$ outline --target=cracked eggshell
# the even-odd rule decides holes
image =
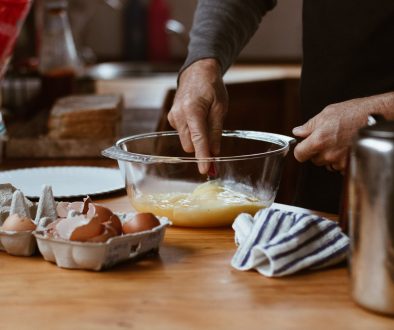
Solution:
[[[89,218],[84,215],[75,215],[70,217],[63,219],[56,224],[55,230],[58,236],[63,239],[67,240],[84,242],[94,237],[102,234],[104,227],[101,223],[98,217]]]
[[[89,216],[91,217],[95,216],[99,219],[102,224],[104,224],[112,226],[118,235],[122,234],[122,224],[119,218],[108,208],[98,204],[92,203],[90,205],[89,203],[89,208],[87,214],[88,218]]]
[[[94,237],[87,240],[87,242],[100,242],[104,243],[105,242],[112,237],[118,236],[118,235],[115,229],[110,225],[105,225],[104,228],[104,230],[102,234]]]
[[[143,257],[146,253],[157,253],[164,238],[166,228],[170,223],[167,218],[160,218],[160,225],[152,229],[137,234],[119,235],[111,238],[104,242],[95,242],[89,241],[85,242],[69,241],[49,236],[42,232],[33,232],[37,239],[38,247],[45,260],[55,263],[58,267],[70,269],[82,269],[99,271],[113,266],[118,263]],[[131,217],[131,214],[124,214],[118,213],[119,218],[123,220]]]

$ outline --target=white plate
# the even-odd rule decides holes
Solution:
[[[76,166],[70,166],[60,167],[43,167],[19,169],[0,172],[0,183],[10,183],[18,189],[22,191],[26,197],[35,198],[39,198],[43,184],[51,185],[55,198],[65,198],[99,194],[111,192],[124,188],[124,183],[119,169],[106,168],[100,167]]]

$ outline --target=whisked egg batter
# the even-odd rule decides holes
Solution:
[[[248,213],[253,215],[260,209],[266,207],[262,201],[248,192],[243,192],[236,190],[229,185],[224,185],[220,180],[212,180],[204,183],[198,186],[190,193],[173,192],[169,193],[145,194],[134,196],[131,200],[133,207],[140,212],[151,212],[158,216],[168,217],[174,225],[180,226],[197,227],[207,227],[226,226],[231,224],[239,213]]]

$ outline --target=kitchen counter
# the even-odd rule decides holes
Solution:
[[[349,295],[349,280],[346,267],[342,266],[324,270],[309,272],[278,279],[266,278],[254,271],[240,272],[230,267],[230,261],[235,251],[233,229],[190,229],[173,227],[168,229],[159,255],[135,262],[127,262],[103,272],[97,272],[61,269],[37,256],[31,257],[14,257],[0,251],[0,287],[2,306],[0,310],[1,329],[165,329],[312,329],[394,329],[394,320],[368,312],[355,305]],[[97,201],[116,211],[127,211],[131,209],[126,195],[104,198]],[[2,165],[2,169],[38,165],[56,165],[52,162],[9,162]],[[63,161],[57,165],[85,164],[83,161]],[[96,161],[95,165],[116,166],[115,162],[103,162]],[[282,208],[290,207],[277,204]],[[334,219],[334,215],[325,215]]]
[[[126,108],[134,107],[137,108],[159,108],[161,107],[166,94],[169,89],[175,89],[177,81],[177,73],[161,73],[156,75],[140,76],[107,80],[97,80],[95,88],[98,93],[107,93],[112,92],[124,94],[125,104]],[[242,65],[238,64],[231,67],[226,73],[223,78],[226,84],[243,83],[247,82],[266,81],[295,78],[299,78],[301,74],[301,69],[300,65],[291,64],[279,65]]]
[[[177,72],[172,73],[162,73],[145,76],[140,76],[107,80],[97,80],[95,83],[95,89],[97,93],[122,93],[124,100],[125,110],[123,114],[122,126],[121,131],[123,136],[141,133],[155,130],[162,114],[163,105],[169,92],[174,91],[177,85]],[[301,66],[292,64],[284,65],[242,65],[238,64],[231,67],[224,76],[224,82],[228,85],[236,85],[278,81],[282,81],[288,79],[299,79],[301,72]],[[238,92],[229,89],[230,97],[230,105],[238,99]],[[287,97],[282,94],[281,98],[285,99]],[[260,102],[264,107],[264,102]]]

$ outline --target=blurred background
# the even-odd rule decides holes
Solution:
[[[246,61],[299,61],[301,57],[301,24],[302,0],[279,0],[275,9],[265,16],[259,29],[251,41],[242,52],[239,60]],[[109,10],[108,6],[105,1],[93,0],[70,0],[71,18],[73,14],[72,8],[78,3],[84,3],[96,12],[87,24],[84,37],[86,45],[92,48],[100,60],[119,59],[125,56],[122,36],[128,30],[128,22],[124,22],[124,17],[121,10]],[[166,0],[170,11],[170,17],[182,23],[187,31],[191,28],[193,15],[197,0]],[[185,46],[177,36],[172,35],[170,39],[171,58],[181,60],[186,54]],[[122,2],[127,6],[132,0]],[[141,1],[148,5],[149,0]]]
[[[191,28],[197,0],[35,0],[15,46],[10,65],[1,83],[1,110],[8,132],[4,158],[42,158],[100,157],[101,151],[120,137],[161,130],[171,130],[166,116],[171,107],[176,89],[177,73],[187,54],[188,34]],[[302,0],[279,0],[277,6],[264,17],[258,30],[224,78],[230,97],[229,111],[224,124],[224,129],[247,129],[291,135],[291,129],[299,123],[299,87],[300,67],[302,59],[301,34]],[[56,102],[68,96],[83,95],[91,101],[97,94],[109,94],[122,99],[119,116],[114,117],[112,125],[114,129],[110,140],[91,135],[93,128],[87,133],[76,132],[74,137],[70,132],[67,139],[56,138],[48,124],[54,113]],[[285,172],[286,179],[278,197],[280,201],[289,201],[296,176],[295,160],[290,158],[290,167]],[[80,106],[86,104],[82,96],[80,103],[73,101],[68,103],[77,116]],[[91,110],[98,113],[101,105],[99,100],[91,105]],[[93,124],[88,120],[87,125]]]
[[[155,0],[69,0],[69,17],[74,38],[80,55],[90,62],[119,61],[133,59],[133,56],[141,60],[145,60],[142,56],[138,58],[137,54],[143,53],[145,49],[136,49],[129,51],[132,46],[146,47],[149,27],[149,12],[155,4]],[[273,11],[269,12],[264,18],[258,31],[240,55],[239,61],[246,62],[296,62],[301,60],[301,22],[302,0],[280,0]],[[177,31],[168,32],[169,53],[168,60],[177,61],[182,61],[186,54],[185,36],[191,27],[197,0],[165,0],[165,4],[169,13],[163,13],[168,19],[177,21],[171,27]],[[28,53],[33,54],[38,47],[33,44],[39,42],[39,36],[34,31],[34,26],[42,26],[42,12],[42,6],[43,0],[36,0],[18,42],[15,57],[23,57]],[[135,38],[146,38],[139,43]]]

